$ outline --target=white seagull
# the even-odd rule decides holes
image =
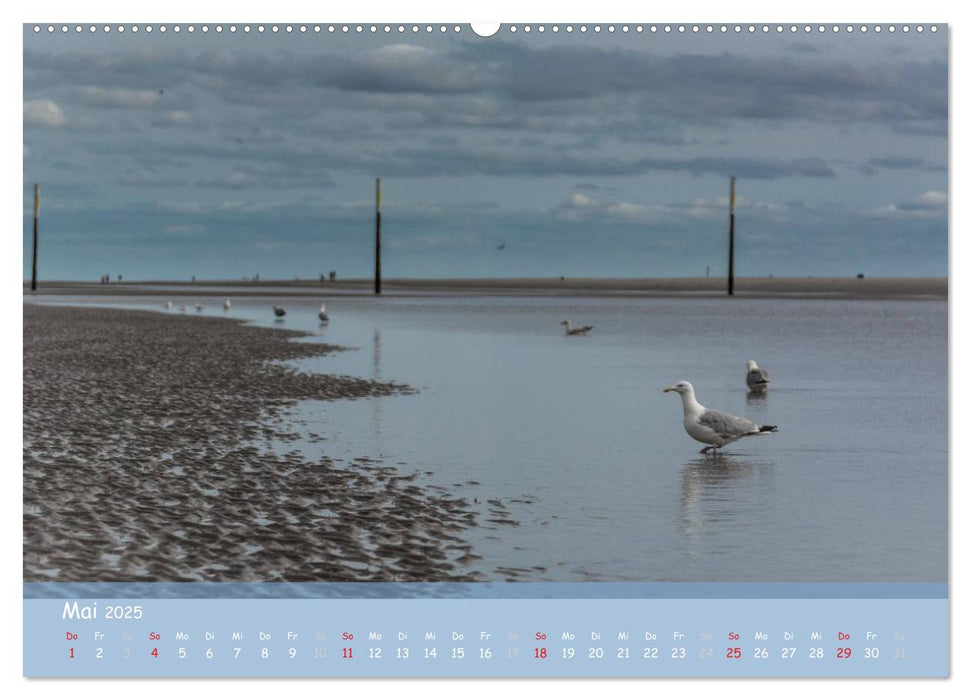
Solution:
[[[584,326],[574,327],[569,319],[560,322],[560,325],[564,325],[566,328],[566,335],[570,336],[577,335],[585,335],[594,328],[591,326]]]
[[[273,309],[274,312],[277,317],[282,317],[286,314],[286,310],[283,308],[278,306],[274,306]]]
[[[228,298],[223,302],[223,306],[224,310],[228,311],[231,307],[231,302]]]
[[[767,389],[770,383],[768,372],[758,366],[755,360],[748,360],[747,367],[746,381],[749,388],[754,391],[761,391]]]
[[[171,310],[173,306],[173,305],[171,301],[167,301],[165,305],[165,308],[169,310]]]
[[[746,418],[738,417],[719,411],[706,408],[696,400],[693,385],[687,381],[680,381],[675,384],[664,388],[664,392],[676,392],[681,395],[683,406],[685,431],[694,439],[707,445],[700,453],[708,453],[746,436],[764,434],[777,431],[777,426],[760,425]]]
[[[329,323],[329,316],[326,311],[325,304],[322,303],[318,313],[318,316],[321,322],[325,323]]]

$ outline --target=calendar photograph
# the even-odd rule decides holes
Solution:
[[[25,591],[126,590],[113,585],[173,585],[350,584],[365,598],[372,584],[469,585],[555,593],[557,586],[614,585],[798,585],[810,599],[835,586],[946,586],[948,570],[948,36],[947,25],[841,25],[463,24],[253,24],[26,24],[23,28],[23,573]]]
[[[32,581],[917,581],[945,579],[947,516],[947,69],[944,36],[679,36],[567,31],[480,37],[473,32],[297,30],[109,32],[24,27],[24,576]],[[35,189],[39,239],[34,257]]]

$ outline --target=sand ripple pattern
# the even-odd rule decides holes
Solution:
[[[480,578],[469,566],[477,558],[460,535],[477,521],[469,501],[412,483],[417,477],[363,458],[341,468],[326,457],[310,463],[300,453],[266,454],[253,445],[288,435],[277,427],[282,411],[299,400],[374,397],[410,390],[404,385],[339,376],[306,374],[270,360],[293,360],[326,354],[342,348],[317,343],[289,342],[301,332],[247,326],[238,321],[137,311],[24,304],[24,581],[454,581]]]

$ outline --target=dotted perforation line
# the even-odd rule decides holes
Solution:
[[[288,24],[282,25],[272,24],[130,25],[34,24],[33,33],[114,33],[207,34],[211,33],[248,34],[322,34],[378,34],[459,33],[463,31],[461,25],[404,24],[392,25],[330,24],[324,25]],[[627,34],[631,33],[698,34],[789,34],[889,33],[938,33],[938,25],[826,25],[770,24],[725,25],[698,24],[630,25],[599,24],[559,25],[521,25],[511,24],[504,28],[508,33],[581,33]]]
[[[713,25],[709,24],[621,25],[582,24],[578,25],[518,25],[512,24],[505,29],[510,33],[562,33],[633,33],[723,34],[816,33],[820,34],[829,33],[837,34],[858,32],[893,33],[899,32],[936,33],[940,28],[936,25],[805,25],[759,24]]]
[[[211,33],[248,34],[290,34],[385,33],[459,33],[464,30],[461,25],[388,25],[332,24],[328,25],[286,24],[248,24],[210,25],[206,24],[140,25],[99,25],[35,24],[32,28],[34,33],[129,33],[172,33],[207,34]]]

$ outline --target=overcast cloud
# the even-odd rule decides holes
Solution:
[[[43,187],[41,277],[91,279],[108,272],[134,278],[310,277],[336,268],[343,278],[370,274],[374,177],[383,177],[388,276],[631,276],[721,274],[725,268],[728,177],[738,176],[738,272],[743,275],[944,275],[947,270],[947,50],[945,34],[664,36],[646,34],[500,34],[487,39],[471,34],[303,35],[38,34],[24,27],[24,256],[29,255],[32,183]]]

